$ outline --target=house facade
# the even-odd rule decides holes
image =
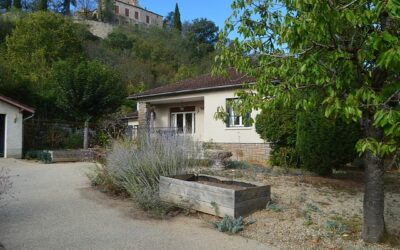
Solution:
[[[25,119],[32,117],[34,113],[34,109],[13,100],[4,96],[0,96],[0,158],[22,158],[23,134],[23,123]]]
[[[132,24],[140,24],[149,26],[153,26],[162,27],[163,25],[163,17],[158,14],[143,8],[139,4],[137,0],[115,0],[114,8],[114,12],[118,22],[126,22]]]
[[[236,114],[228,105],[236,99],[235,92],[244,85],[242,84],[252,80],[231,70],[228,78],[214,77],[209,74],[200,76],[192,79],[185,80],[175,84],[152,89],[130,97],[138,102],[138,114],[137,119],[139,128],[147,127],[161,130],[168,129],[173,129],[177,132],[192,135],[194,139],[204,142],[209,142],[217,145],[233,153],[233,159],[240,160],[244,160],[263,163],[268,159],[270,149],[269,144],[264,142],[256,132],[254,125],[249,126],[245,124],[243,117]],[[217,111],[218,107],[223,107],[227,112],[227,117],[226,121],[217,120],[213,117]],[[258,112],[253,111],[249,114],[254,120]]]

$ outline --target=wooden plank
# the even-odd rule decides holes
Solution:
[[[268,185],[269,186],[264,186],[252,188],[248,188],[243,190],[237,190],[235,193],[235,202],[239,202],[249,200],[254,199],[259,197],[270,196],[270,191],[271,187]]]
[[[166,192],[160,192],[160,199],[164,201],[169,202],[183,206],[192,209],[209,214],[215,215],[221,217],[225,216],[226,215],[230,216],[234,216],[234,210],[233,208],[229,208],[222,206],[217,206],[217,209],[210,203],[197,200],[193,199],[194,200],[188,200],[184,197]]]
[[[224,188],[213,186],[203,184],[189,181],[180,180],[172,178],[161,176],[160,178],[160,182],[173,183],[177,185],[187,186],[195,188],[200,189],[211,192],[221,193],[223,194],[235,196],[234,195],[235,190],[231,189]]]
[[[268,201],[270,200],[269,197],[263,197],[261,198],[257,198],[252,200],[248,200],[240,203],[237,203],[235,206],[235,217],[244,216],[256,211],[259,210],[265,209]]]
[[[160,191],[164,191],[170,193],[186,197],[189,199],[193,199],[209,203],[214,202],[219,205],[226,206],[224,207],[234,208],[234,204],[235,202],[233,194],[229,195],[222,193],[211,192],[203,189],[204,188],[196,188],[188,186],[181,185],[177,185],[173,183],[160,182],[159,187]]]

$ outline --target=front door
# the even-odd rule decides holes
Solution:
[[[5,155],[5,114],[0,114],[0,157],[4,157]]]
[[[175,113],[171,113],[171,120],[170,118],[171,123],[171,127],[176,129],[178,133],[191,134],[195,133],[195,113],[193,112],[173,112]]]

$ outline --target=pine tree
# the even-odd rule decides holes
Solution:
[[[182,25],[180,13],[178,4],[176,3],[174,15],[174,26],[173,24],[174,29],[179,30],[177,31],[182,31]]]

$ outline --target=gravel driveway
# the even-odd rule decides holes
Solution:
[[[216,231],[210,228],[201,220],[187,217],[180,217],[166,221],[152,219],[148,218],[130,202],[113,199],[97,191],[91,189],[85,175],[90,163],[75,163],[46,165],[37,163],[10,159],[0,159],[0,167],[9,167],[13,183],[13,187],[9,195],[0,203],[5,206],[0,207],[0,241],[6,249],[161,249],[199,249],[203,250],[218,249],[272,249],[260,243],[237,236],[230,236]]]

